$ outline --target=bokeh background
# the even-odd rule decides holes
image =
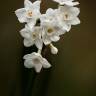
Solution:
[[[80,4],[78,7],[80,7],[81,11],[80,16],[81,24],[76,26],[73,26],[72,30],[68,33],[65,34],[58,43],[55,43],[55,44],[59,50],[59,51],[58,55],[52,55],[49,50],[45,50],[46,54],[45,56],[51,63],[53,68],[46,70],[44,68],[40,74],[36,74],[34,70],[35,69],[25,69],[23,65],[23,58],[22,60],[23,55],[31,52],[32,51],[36,50],[36,48],[35,47],[31,48],[25,48],[22,43],[23,39],[20,35],[19,32],[24,26],[24,25],[19,23],[14,13],[15,10],[19,8],[23,7],[23,0],[1,0],[0,3],[0,96],[96,96],[96,10],[96,1],[94,0],[93,1],[89,0],[79,0]],[[52,2],[51,0],[41,0],[43,1],[41,7],[42,9],[41,11],[43,14],[48,7],[56,8],[57,4]],[[32,0],[30,1],[34,1],[36,0]]]

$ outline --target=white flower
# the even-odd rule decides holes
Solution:
[[[79,2],[72,2],[75,0],[52,0],[60,4],[61,5],[63,5],[74,6],[79,4]]]
[[[36,26],[32,28],[30,26],[26,25],[25,28],[20,31],[20,33],[22,36],[23,38],[24,36],[24,45],[27,47],[29,47],[33,45],[34,43],[38,49],[42,49],[43,43],[41,37],[42,28],[38,26]]]
[[[47,22],[42,22],[41,25],[43,29],[42,36],[43,41],[45,45],[47,45],[51,43],[53,40],[53,42],[57,42],[60,38],[60,35],[64,34],[66,32],[63,30],[62,29],[59,25],[58,27],[58,22],[54,21],[55,22],[51,21],[45,21]]]
[[[50,68],[51,66],[49,62],[38,53],[34,52],[33,53],[25,55],[24,57],[25,61],[24,62],[24,66],[27,68],[35,68],[36,72],[40,72],[43,66],[43,68]]]
[[[36,24],[36,20],[40,17],[41,13],[40,12],[40,5],[41,1],[36,1],[33,3],[30,1],[29,0],[25,0],[24,3],[24,8],[18,9],[15,11],[15,13],[18,18],[18,20],[22,23],[27,22],[30,26],[34,26]]]
[[[51,52],[53,54],[57,54],[58,53],[58,49],[52,44],[50,44]]]
[[[80,24],[80,21],[78,17],[76,16],[78,16],[80,12],[79,8],[75,7],[70,6],[72,7],[68,6],[59,6],[58,11],[58,19],[59,23],[63,28],[64,29],[67,31],[70,31],[71,27],[71,25],[75,25]]]

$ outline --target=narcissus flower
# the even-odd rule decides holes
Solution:
[[[45,45],[47,45],[51,43],[53,40],[53,42],[57,42],[60,38],[60,35],[64,34],[66,32],[63,30],[62,29],[58,24],[58,22],[54,21],[49,21],[51,22],[47,21],[44,21],[46,22],[41,21],[41,25],[43,29],[42,35],[42,39]]]
[[[59,23],[63,28],[64,29],[67,31],[70,31],[71,27],[71,25],[75,25],[80,24],[80,20],[79,20],[78,16],[80,12],[79,8],[75,7],[65,6],[59,6],[58,11],[58,19]]]
[[[25,59],[24,64],[25,67],[28,68],[35,68],[36,72],[40,72],[43,66],[43,68],[50,68],[51,66],[49,62],[44,58],[41,56],[41,54],[34,52],[33,53],[25,55],[23,58]]]
[[[41,36],[42,28],[38,26],[36,26],[32,28],[30,26],[26,25],[25,28],[20,31],[21,36],[24,38],[24,45],[27,47],[29,47],[33,45],[34,43],[38,49],[42,49],[43,42],[42,41]]]
[[[63,5],[74,6],[79,4],[79,2],[72,2],[75,0],[52,0],[60,4],[61,5]]]
[[[36,24],[36,20],[40,17],[41,13],[40,12],[40,5],[41,1],[37,0],[39,1],[35,1],[34,3],[30,2],[32,1],[26,0],[24,2],[24,8],[18,9],[15,11],[15,13],[18,18],[18,20],[22,23],[26,22],[31,26],[35,25]]]

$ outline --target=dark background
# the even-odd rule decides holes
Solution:
[[[53,65],[51,69],[45,70],[44,68],[40,74],[36,74],[34,70],[35,69],[25,69],[23,65],[23,61],[22,59],[23,55],[29,53],[33,50],[35,50],[35,48],[31,49],[32,48],[24,48],[22,41],[23,41],[22,37],[20,36],[19,31],[20,30],[24,27],[24,25],[19,23],[14,13],[15,10],[19,8],[23,7],[23,0],[3,0],[1,1],[0,2],[0,96],[96,96],[96,22],[96,0],[79,0],[80,4],[79,6],[81,10],[80,16],[81,24],[73,27],[71,31],[71,32],[65,34],[59,42],[54,44],[58,47],[59,51],[58,55],[51,55],[50,52],[46,51],[47,56],[46,54],[45,56],[51,63]],[[41,6],[42,8],[41,12],[45,12],[46,8],[50,7],[55,8],[56,8],[57,4],[52,3],[51,0],[43,0],[43,2]]]

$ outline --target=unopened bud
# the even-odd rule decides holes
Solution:
[[[57,54],[58,53],[58,49],[54,46],[51,44],[50,45],[52,55],[53,54]]]

